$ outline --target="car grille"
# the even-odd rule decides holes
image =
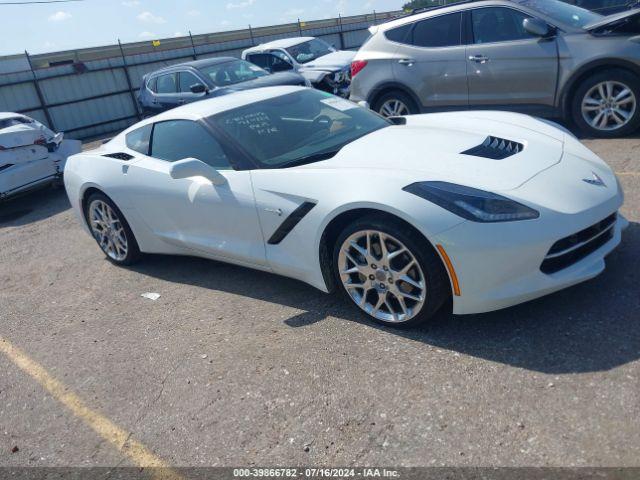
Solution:
[[[524,149],[524,145],[514,141],[492,136],[488,136],[483,142],[482,144],[465,151],[461,152],[461,154],[476,156],[481,157],[498,160],[504,159],[520,152]]]
[[[593,225],[570,236],[564,238],[554,243],[541,265],[540,270],[544,273],[548,274],[555,273],[576,263],[590,254],[608,242],[613,236],[613,229],[618,215],[615,213]]]

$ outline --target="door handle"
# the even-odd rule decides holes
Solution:
[[[410,58],[404,58],[397,61],[399,62],[397,63],[408,66],[413,66],[415,62],[415,60]]]
[[[470,61],[474,61],[474,62],[483,64],[488,62],[489,60],[489,58],[483,55],[476,55],[474,56],[469,56],[468,59]]]

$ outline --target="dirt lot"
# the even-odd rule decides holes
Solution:
[[[44,190],[0,207],[0,466],[103,466],[149,464],[154,459],[173,465],[379,465],[640,466],[640,138],[585,142],[615,168],[627,194],[623,212],[632,222],[619,249],[609,257],[607,270],[597,279],[525,305],[490,314],[440,318],[423,329],[400,331],[376,327],[343,301],[289,279],[200,259],[152,256],[129,270],[108,264],[91,238],[82,232],[62,191]],[[160,292],[157,302],[141,298],[143,292]]]

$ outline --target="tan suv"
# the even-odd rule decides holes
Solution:
[[[372,35],[359,51],[352,62],[351,100],[368,102],[374,110],[388,117],[422,112],[473,108],[509,110],[547,117],[571,118],[587,135],[611,137],[628,134],[640,126],[640,8],[606,17],[557,0],[471,1],[432,9],[371,28]]]

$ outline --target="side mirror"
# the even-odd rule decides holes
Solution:
[[[205,93],[207,90],[206,86],[202,84],[195,84],[191,86],[190,89],[192,93],[197,94]]]
[[[226,178],[216,169],[198,159],[192,158],[188,158],[171,163],[170,171],[169,172],[172,179],[180,179],[198,176],[208,179],[213,185],[221,185],[226,183]]]
[[[552,32],[551,27],[545,22],[539,19],[535,18],[526,18],[523,22],[523,28],[529,33],[535,36],[541,37],[543,38],[549,36]]]

